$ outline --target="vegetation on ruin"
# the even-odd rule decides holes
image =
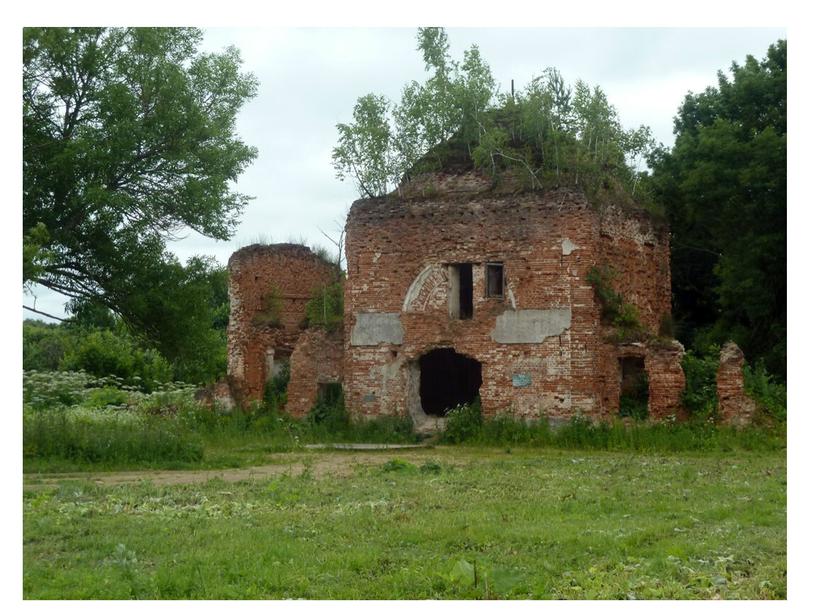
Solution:
[[[153,484],[148,481],[107,485],[76,478],[57,483],[29,481],[23,496],[23,592],[25,598],[248,599],[262,598],[451,599],[783,599],[787,597],[786,465],[783,453],[641,454],[589,451],[459,448],[346,454],[316,452],[274,457],[276,472],[267,477],[232,482],[216,479],[200,483]]]
[[[353,110],[353,122],[338,124],[339,141],[333,152],[334,166],[340,179],[352,179],[363,197],[384,196],[418,173],[448,169],[481,169],[497,181],[509,174],[528,189],[579,186],[594,201],[616,200],[621,205],[637,200],[642,206],[651,204],[648,192],[643,189],[644,162],[654,145],[649,129],[643,126],[632,130],[623,129],[616,111],[600,88],[579,80],[571,88],[555,68],[548,68],[518,92],[502,92],[497,86],[490,69],[475,45],[466,51],[460,63],[450,57],[447,35],[442,28],[419,28],[416,41],[429,76],[423,84],[413,81],[404,87],[399,104],[372,93],[359,98]]]
[[[586,280],[593,288],[595,294],[601,306],[601,322],[615,329],[608,340],[617,343],[626,343],[648,340],[651,336],[644,328],[640,321],[637,309],[633,304],[626,302],[621,294],[614,289],[613,283],[617,273],[609,265],[592,266],[587,273]]]
[[[321,327],[329,331],[334,331],[342,329],[344,313],[344,282],[342,278],[337,281],[328,285],[315,289],[305,308],[305,321],[306,327]]]

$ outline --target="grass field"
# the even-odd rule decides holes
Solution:
[[[275,468],[251,478],[237,472],[204,482],[189,482],[196,473],[179,473],[171,480],[94,483],[99,473],[76,479],[29,474],[24,495],[24,594],[26,598],[738,598],[786,598],[786,476],[785,451],[644,453],[581,450],[442,447],[409,452],[295,453],[265,456]]]

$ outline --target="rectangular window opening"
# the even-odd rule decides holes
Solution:
[[[494,263],[486,263],[485,267],[486,273],[486,296],[496,298],[504,298],[504,282],[503,263]]]
[[[455,264],[449,266],[449,273],[450,281],[449,288],[450,292],[449,297],[449,313],[451,318],[460,319],[471,319],[473,315],[473,283],[472,264],[468,263],[466,264]]]

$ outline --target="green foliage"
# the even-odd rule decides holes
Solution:
[[[628,417],[641,421],[647,419],[648,415],[649,382],[647,373],[644,371],[638,377],[636,383],[629,389],[622,392],[620,396],[619,415],[622,417]]]
[[[481,429],[483,422],[480,401],[478,400],[468,404],[458,405],[449,411],[446,415],[447,420],[445,429],[442,435],[442,440],[451,443],[459,443],[470,439]]]
[[[282,362],[277,373],[266,382],[264,389],[263,408],[271,412],[277,412],[282,410],[287,401],[287,390],[290,377],[290,362],[287,360]]]
[[[383,471],[388,472],[415,471],[417,470],[417,466],[411,463],[401,459],[396,458],[388,461],[382,467]]]
[[[715,345],[711,345],[703,352],[688,351],[683,355],[682,366],[685,375],[686,383],[682,396],[683,405],[691,414],[706,417],[712,417],[716,415],[718,404],[716,381],[716,376],[719,365],[719,348]]]
[[[727,427],[718,427],[703,418],[685,423],[624,423],[620,421],[596,423],[577,417],[560,426],[550,426],[547,420],[521,421],[504,414],[484,419],[476,403],[461,407],[450,413],[442,440],[447,443],[504,447],[508,445],[538,448],[595,449],[626,451],[687,451],[744,449],[749,450],[769,450],[785,448],[785,433],[777,428],[752,428],[743,430]]]
[[[786,254],[787,152],[787,58],[786,41],[781,40],[771,45],[763,61],[748,55],[742,65],[733,62],[729,75],[718,73],[718,84],[700,93],[687,95],[675,119],[675,142],[671,150],[658,150],[649,160],[654,172],[648,187],[665,209],[672,229],[672,290],[680,340],[687,346],[737,341],[751,363],[762,357],[771,373],[784,380],[786,369]]]
[[[70,341],[68,329],[62,325],[46,323],[36,320],[23,320],[23,371],[38,370],[46,371],[58,369],[67,345]]]
[[[185,378],[205,380],[215,378],[226,361],[219,334],[214,331],[205,278],[208,266],[194,261],[185,268],[165,248],[166,242],[186,227],[218,240],[229,238],[249,197],[233,191],[234,181],[257,154],[235,136],[235,118],[242,105],[254,96],[258,84],[252,75],[240,72],[241,60],[234,47],[219,53],[198,53],[202,31],[186,28],[26,28],[23,33],[23,192],[24,284],[40,284],[73,299],[100,304],[117,312],[132,331],[154,343]]]
[[[619,202],[636,198],[649,205],[648,192],[642,188],[642,163],[655,144],[647,127],[624,131],[615,110],[601,89],[578,81],[572,91],[557,70],[549,68],[515,96],[499,93],[490,69],[475,45],[466,51],[461,63],[450,58],[447,35],[442,28],[420,28],[417,35],[418,49],[422,54],[428,78],[423,84],[413,81],[404,87],[399,105],[372,94],[360,98],[355,107],[353,124],[338,124],[339,142],[334,151],[334,164],[339,178],[352,177],[364,197],[382,196],[413,174],[456,167],[483,168],[497,179],[505,172],[522,177],[531,189],[580,183],[589,196],[602,200],[601,192],[610,191]]]
[[[25,599],[332,599],[363,600],[546,599],[557,600],[696,599],[700,600],[785,599],[787,594],[786,464],[784,453],[683,453],[645,454],[515,449],[512,456],[488,449],[456,447],[384,453],[321,453],[277,455],[274,473],[262,479],[192,481],[195,475],[176,474],[187,482],[175,484],[139,481],[116,485],[66,479],[54,485],[28,474],[22,501],[22,589]],[[393,458],[413,463],[436,462],[445,468],[439,475],[415,471],[382,471],[382,463]],[[306,464],[316,467],[312,478],[296,476]],[[241,555],[248,551],[262,551],[258,556]]]
[[[323,327],[330,331],[338,330],[343,326],[344,307],[343,303],[344,297],[343,281],[338,281],[327,286],[315,289],[306,305],[306,322],[308,327]]]
[[[786,385],[780,382],[772,375],[767,372],[764,363],[760,360],[752,367],[746,364],[744,368],[744,383],[746,393],[753,398],[766,413],[779,422],[787,421],[787,392]]]
[[[338,383],[330,383],[321,385],[319,397],[317,402],[308,415],[308,419],[312,424],[317,425],[329,432],[342,430],[348,427],[350,420],[345,408],[342,389],[342,385]]]
[[[107,330],[96,330],[80,338],[66,350],[60,363],[60,369],[74,371],[82,370],[98,377],[112,375],[125,380],[128,384],[141,386],[145,391],[152,391],[158,384],[170,381],[172,377],[172,369],[165,359],[155,350],[142,350],[130,339]]]
[[[132,416],[102,413],[83,414],[60,412],[37,412],[23,416],[23,450],[25,458],[50,459],[54,458],[83,463],[111,464],[147,461],[171,460],[181,462],[199,461],[203,456],[203,445],[198,439],[174,424],[147,419],[139,419]]]
[[[637,309],[634,305],[625,302],[621,294],[614,290],[613,283],[617,273],[610,267],[605,265],[598,267],[594,266],[589,269],[586,280],[592,286],[601,306],[601,322],[612,326],[616,329],[609,340],[613,342],[624,343],[646,340],[649,336],[642,326]]]
[[[615,271],[609,266],[604,266],[598,267],[594,266],[589,269],[585,280],[593,287],[596,296],[600,302],[601,306],[601,318],[603,323],[612,324],[619,315],[623,306],[623,297],[613,289],[613,282],[616,275]]]

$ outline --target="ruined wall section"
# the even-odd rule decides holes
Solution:
[[[669,233],[666,228],[657,224],[643,211],[625,211],[619,207],[609,206],[600,211],[600,262],[611,267],[617,273],[612,285],[623,297],[625,301],[637,307],[641,323],[653,334],[657,334],[662,316],[671,314],[671,294]]]
[[[314,289],[330,283],[335,279],[336,272],[333,266],[319,258],[306,246],[292,244],[251,245],[236,251],[228,262],[229,278],[230,316],[228,328],[228,373],[233,394],[239,403],[262,399],[267,374],[273,361],[291,354],[302,331],[301,325],[305,316],[305,307]],[[279,315],[274,322],[270,319],[271,296],[274,291],[274,309]]]
[[[508,411],[519,418],[556,417],[570,418],[577,409],[591,416],[597,410],[595,356],[598,342],[598,308],[585,275],[597,256],[597,217],[582,195],[565,189],[546,193],[527,193],[510,197],[485,194],[460,198],[407,200],[385,199],[357,201],[348,217],[346,247],[349,275],[345,293],[346,325],[345,385],[347,408],[364,416],[403,413],[411,400],[409,391],[419,357],[434,348],[449,347],[482,363],[481,395],[485,415]],[[473,318],[462,320],[450,317],[448,312],[449,264],[473,263]],[[485,262],[503,262],[506,284],[504,299],[485,296]],[[360,337],[360,330],[373,326],[380,331],[367,339]]]
[[[756,402],[746,394],[744,387],[744,376],[743,369],[745,362],[744,355],[740,348],[733,342],[727,342],[721,349],[716,381],[719,407],[719,417],[725,423],[738,426],[745,426],[751,423],[757,408]]]
[[[329,332],[322,328],[312,328],[304,331],[297,340],[290,361],[290,380],[287,389],[287,403],[284,411],[297,418],[305,417],[317,401],[321,386],[330,383],[341,383],[343,379],[343,339],[341,331]]]

